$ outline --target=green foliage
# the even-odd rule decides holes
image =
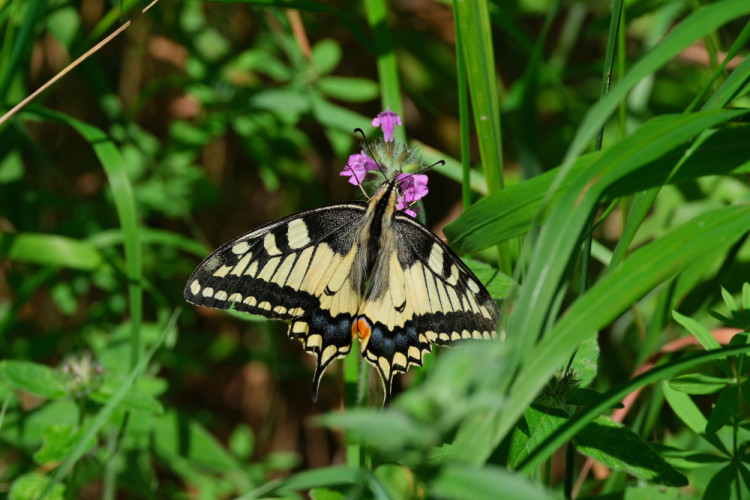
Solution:
[[[121,35],[0,125],[0,488],[10,499],[133,498],[489,498],[745,499],[750,488],[750,283],[749,209],[750,5],[746,0],[612,3],[518,2],[339,2],[251,0],[244,2],[159,2]],[[323,378],[319,404],[309,403],[310,362],[274,323],[192,309],[181,300],[186,278],[210,249],[277,217],[357,195],[339,174],[349,155],[361,151],[354,127],[372,135],[371,118],[388,105],[404,118],[396,138],[410,139],[433,170],[424,209],[429,226],[449,217],[444,234],[502,306],[500,342],[470,342],[434,353],[396,382],[394,403],[381,411],[378,382],[353,355]],[[0,4],[0,107],[7,111],[144,6],[142,2],[107,3],[106,13],[65,0]],[[605,465],[607,478],[578,477],[586,460]]]

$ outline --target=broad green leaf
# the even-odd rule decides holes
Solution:
[[[164,412],[164,408],[158,400],[143,390],[138,387],[138,385],[134,385],[123,398],[119,404],[119,409],[136,410],[148,413],[155,413],[160,414]],[[97,390],[89,394],[92,400],[105,405],[117,391],[119,385],[115,385],[115,380],[105,380],[105,383]]]
[[[230,435],[228,444],[230,449],[234,456],[243,461],[248,461],[254,452],[255,438],[251,428],[245,424],[238,424]]]
[[[697,434],[703,433],[706,428],[707,420],[692,399],[686,394],[677,391],[671,388],[670,384],[665,382],[663,385],[664,394],[668,403],[677,416],[692,430]]]
[[[435,429],[426,427],[402,412],[397,410],[383,412],[378,409],[350,409],[344,412],[329,413],[316,418],[315,422],[327,427],[344,429],[372,444],[381,450],[398,450],[411,445],[425,447],[438,443],[438,435]]]
[[[321,75],[327,74],[334,70],[338,65],[342,56],[342,51],[339,44],[335,39],[327,38],[319,41],[312,47],[311,54],[311,59],[314,66]]]
[[[650,447],[648,443],[630,429],[608,417],[599,417],[588,425],[574,437],[574,443],[579,451],[595,459],[610,468],[624,471],[640,479],[670,486],[684,486],[688,484],[687,478],[672,467]]]
[[[73,401],[65,399],[51,401],[41,407],[29,412],[8,412],[1,431],[3,441],[19,448],[39,448],[43,442],[45,429],[50,425],[65,424],[72,426],[78,425],[79,417],[79,408]]]
[[[54,399],[65,398],[68,394],[60,373],[56,370],[47,366],[27,361],[9,360],[0,362],[0,376],[2,376],[8,385],[16,389],[21,390],[47,398]]]
[[[589,407],[597,405],[601,403],[605,400],[606,396],[602,393],[590,388],[580,388],[571,393],[566,399],[566,403],[578,406]],[[618,402],[610,407],[612,408],[623,408],[624,406],[622,403]]]
[[[44,428],[44,440],[42,448],[34,454],[34,460],[41,465],[60,462],[71,452],[77,441],[83,433],[83,429],[77,429],[73,425],[67,424],[54,424]],[[94,436],[89,442],[88,449],[90,449],[96,445],[96,439]]]
[[[310,102],[308,98],[295,89],[272,89],[260,92],[251,98],[251,104],[260,109],[272,110],[282,114],[291,114],[296,115],[308,112],[310,108]]]
[[[531,405],[524,413],[522,417],[518,422],[511,437],[508,462],[509,468],[515,468],[525,460],[529,455],[541,442],[564,424],[570,418],[563,410]]]
[[[314,488],[309,491],[308,494],[312,500],[345,500],[345,495],[338,491],[328,488]]]
[[[48,476],[36,472],[32,472],[18,477],[13,483],[8,494],[8,500],[37,500],[50,481]],[[46,497],[52,500],[63,500],[65,497],[65,485],[61,484],[56,484]]]
[[[733,415],[737,412],[738,394],[738,387],[733,385],[726,388],[720,393],[712,412],[709,417],[705,429],[705,433],[715,433],[724,426],[729,424]]]
[[[717,392],[728,385],[733,383],[732,380],[724,378],[707,375],[700,373],[692,373],[677,377],[669,381],[670,387],[680,392],[688,394],[709,394]]]
[[[363,78],[332,76],[327,76],[320,79],[317,83],[318,88],[325,94],[338,100],[350,102],[364,102],[369,101],[377,97],[379,93],[379,88],[377,84],[369,79]]]
[[[683,498],[678,488],[666,488],[663,486],[653,486],[633,487],[629,487],[625,489],[622,500],[677,500]]]
[[[92,271],[102,266],[104,262],[99,250],[87,242],[62,236],[47,234],[21,233],[16,234],[0,232],[0,258],[7,258],[12,260],[42,265],[51,265],[85,271]]]
[[[446,498],[461,500],[484,500],[497,497],[501,491],[503,500],[549,500],[556,499],[557,495],[545,489],[537,483],[533,483],[527,478],[519,474],[515,474],[503,468],[495,466],[486,466],[480,467],[458,464],[451,464],[443,467],[431,481],[428,485],[430,493],[429,497]]]

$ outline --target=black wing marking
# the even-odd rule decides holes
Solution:
[[[394,374],[407,371],[412,364],[422,365],[424,354],[431,352],[431,343],[443,344],[462,339],[489,339],[497,336],[496,325],[499,312],[497,305],[477,277],[439,238],[413,218],[397,214],[393,226],[397,234],[397,243],[388,274],[390,293],[378,301],[367,301],[359,311],[357,327],[362,343],[362,356],[377,368],[384,383],[386,404],[388,403]]]
[[[195,270],[184,291],[185,300],[194,304],[221,309],[232,309],[290,322],[289,335],[299,337],[307,351],[316,356],[317,366],[313,381],[313,400],[317,399],[318,385],[323,372],[334,359],[344,356],[350,351],[352,342],[351,324],[360,301],[359,292],[349,285],[350,270],[358,249],[357,236],[366,207],[365,203],[352,202],[325,206],[279,219],[243,235],[224,245],[207,257]]]

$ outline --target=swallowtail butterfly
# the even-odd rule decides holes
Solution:
[[[445,344],[462,339],[488,339],[496,337],[497,304],[476,276],[438,237],[414,218],[397,209],[401,186],[396,178],[385,181],[371,200],[333,204],[302,212],[271,222],[224,245],[206,258],[190,277],[184,292],[187,301],[197,305],[245,312],[288,322],[290,338],[297,337],[317,360],[313,383],[313,400],[316,400],[321,376],[333,360],[347,355],[358,337],[361,355],[378,370],[384,384],[385,404],[389,402],[393,377],[413,365],[422,365],[424,354],[431,352],[431,343]]]

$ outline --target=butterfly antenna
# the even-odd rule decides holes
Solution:
[[[413,175],[420,174],[433,168],[438,165],[444,165],[446,161],[442,160],[440,160],[430,165],[422,168],[417,171],[410,174],[408,175]]]
[[[377,165],[379,170],[384,177],[387,178],[386,174],[372,152],[372,150],[366,138],[364,131],[360,128],[355,128],[353,133],[358,133],[362,136],[365,147],[369,156]]]

